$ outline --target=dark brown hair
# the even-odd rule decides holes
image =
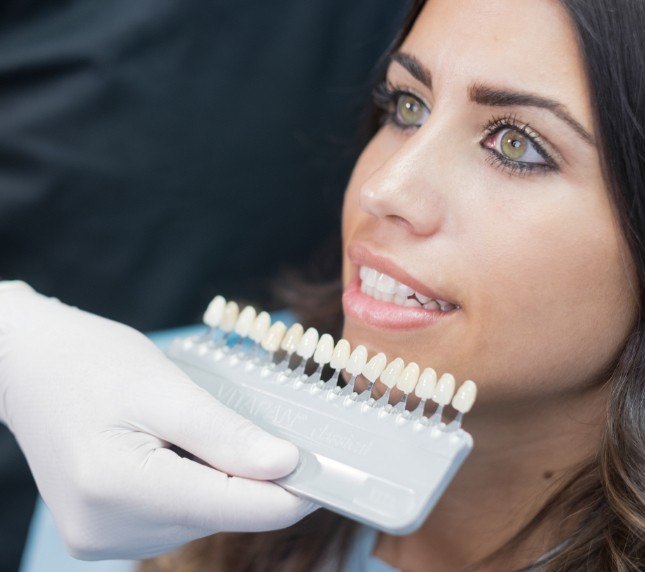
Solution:
[[[538,513],[507,543],[471,569],[480,568],[514,552],[544,524],[560,522],[554,550],[539,562],[525,569],[553,572],[607,571],[632,572],[645,570],[645,322],[642,310],[645,280],[645,69],[645,0],[561,0],[577,32],[580,49],[585,61],[606,183],[631,252],[638,279],[639,314],[636,325],[628,339],[608,381],[610,393],[602,442],[596,456],[569,476]],[[257,534],[221,534],[191,543],[176,553],[144,563],[140,569],[145,572],[210,570],[232,572],[314,571],[328,561],[336,561],[341,569],[343,556],[349,551],[357,524],[322,509],[287,529]],[[292,277],[286,290],[286,300],[304,322],[332,333],[339,333],[342,319],[339,280],[307,288]],[[416,1],[393,49],[397,47],[407,35],[425,2]],[[336,245],[334,252],[337,264],[339,251]]]

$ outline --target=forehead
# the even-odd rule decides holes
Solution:
[[[400,50],[414,55],[431,71],[435,96],[440,97],[443,90],[454,96],[461,89],[465,95],[470,84],[477,83],[514,90],[531,92],[560,101],[585,121],[591,117],[588,93],[583,60],[578,47],[575,30],[566,11],[557,0],[429,0],[421,12],[410,33],[403,43]]]

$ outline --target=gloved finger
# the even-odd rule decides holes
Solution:
[[[146,504],[156,521],[169,523],[167,543],[174,544],[222,531],[264,531],[286,527],[296,522],[317,508],[315,504],[290,493],[276,484],[237,477],[230,477],[217,470],[182,457],[167,449],[160,448],[149,452],[140,472],[138,483],[146,493],[147,499]],[[159,494],[149,495],[149,490],[155,490]]]
[[[207,392],[186,378],[184,383],[172,383],[172,391],[159,391],[153,401],[145,401],[150,406],[134,415],[139,429],[148,432],[193,454],[212,466],[228,474],[256,479],[269,480],[284,476],[292,471],[297,464],[299,455],[297,448],[292,444],[267,433],[242,416],[222,404]]]

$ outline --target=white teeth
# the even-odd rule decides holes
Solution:
[[[315,351],[319,338],[318,330],[310,326],[304,334],[301,339],[296,350],[297,355],[301,356],[303,359],[307,359],[311,358]]]
[[[209,304],[204,314],[203,319],[204,323],[210,327],[213,328],[218,326],[222,317],[226,301],[224,297],[219,295],[214,297],[212,301]]]
[[[406,298],[414,294],[414,290],[408,286],[401,283],[398,283],[396,287],[396,294],[404,298]]]
[[[418,299],[421,304],[422,305],[427,303],[432,299],[428,297],[419,293],[415,293],[416,298]]]
[[[280,348],[288,353],[292,353],[295,352],[301,339],[303,335],[304,330],[302,325],[298,323],[294,323],[289,329],[286,333],[285,337],[282,341]]]
[[[359,269],[359,274],[361,281],[360,289],[364,293],[377,300],[393,303],[401,306],[408,307],[423,308],[429,310],[449,311],[457,308],[454,304],[441,300],[434,300],[427,296],[414,291],[411,287],[401,283],[389,275],[379,272],[369,267],[361,266]]]
[[[271,323],[270,316],[267,312],[263,311],[258,315],[254,321],[249,337],[255,342],[260,343],[268,331],[270,327]]]
[[[345,370],[352,375],[360,375],[367,362],[367,350],[365,346],[359,344],[352,352],[349,357],[346,365]]]
[[[452,406],[458,411],[462,413],[467,413],[473,406],[477,393],[477,385],[471,380],[467,380],[459,388],[452,401]]]
[[[380,377],[380,379],[386,387],[392,388],[395,386],[396,382],[404,367],[404,361],[400,358],[396,358],[386,366]]]
[[[238,317],[239,313],[239,308],[237,303],[233,301],[229,301],[224,308],[223,313],[220,324],[220,329],[225,332],[228,333],[232,331],[234,327]]]
[[[313,361],[321,365],[323,365],[330,362],[333,353],[334,347],[334,342],[332,336],[328,334],[323,334],[320,338],[316,347],[313,357]]]
[[[383,371],[387,363],[387,359],[384,353],[378,353],[370,359],[370,360],[362,370],[362,375],[367,378],[371,382],[375,382],[376,380]]]
[[[337,370],[344,369],[350,356],[350,345],[348,341],[344,339],[340,339],[337,343],[335,347],[331,358],[330,365],[333,369]]]
[[[421,374],[415,389],[415,395],[422,399],[430,399],[434,393],[435,388],[437,381],[437,374],[433,368],[426,368]]]
[[[264,349],[269,352],[274,352],[278,350],[287,328],[283,322],[277,320],[269,329],[263,338],[261,344]]]
[[[364,280],[368,286],[374,287],[376,284],[378,277],[378,273],[375,269],[368,268],[365,276]]]
[[[393,278],[385,274],[381,273],[377,279],[376,288],[382,292],[391,294],[395,293],[397,281]]]
[[[256,310],[251,306],[246,306],[240,313],[235,326],[235,333],[242,337],[246,337],[248,336],[253,325],[254,321],[256,317]]]
[[[416,386],[419,375],[419,366],[414,362],[409,362],[406,366],[396,381],[396,387],[408,395]]]
[[[448,405],[451,401],[455,390],[455,379],[453,375],[449,373],[444,373],[437,382],[432,398],[433,401],[442,406]]]

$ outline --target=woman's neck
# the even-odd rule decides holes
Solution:
[[[419,531],[403,537],[380,534],[374,553],[375,556],[406,572],[427,571],[430,564],[432,572],[456,571],[485,557],[506,542],[531,518],[576,466],[591,458],[598,448],[605,416],[606,392],[600,388],[569,398],[565,396],[524,407],[514,406],[512,411],[482,407],[468,418],[466,428],[474,437],[475,448]],[[528,564],[552,547],[554,529],[547,526],[531,537],[531,544],[523,547],[521,558],[516,556],[504,564],[504,570]],[[499,570],[500,562],[490,569]]]

